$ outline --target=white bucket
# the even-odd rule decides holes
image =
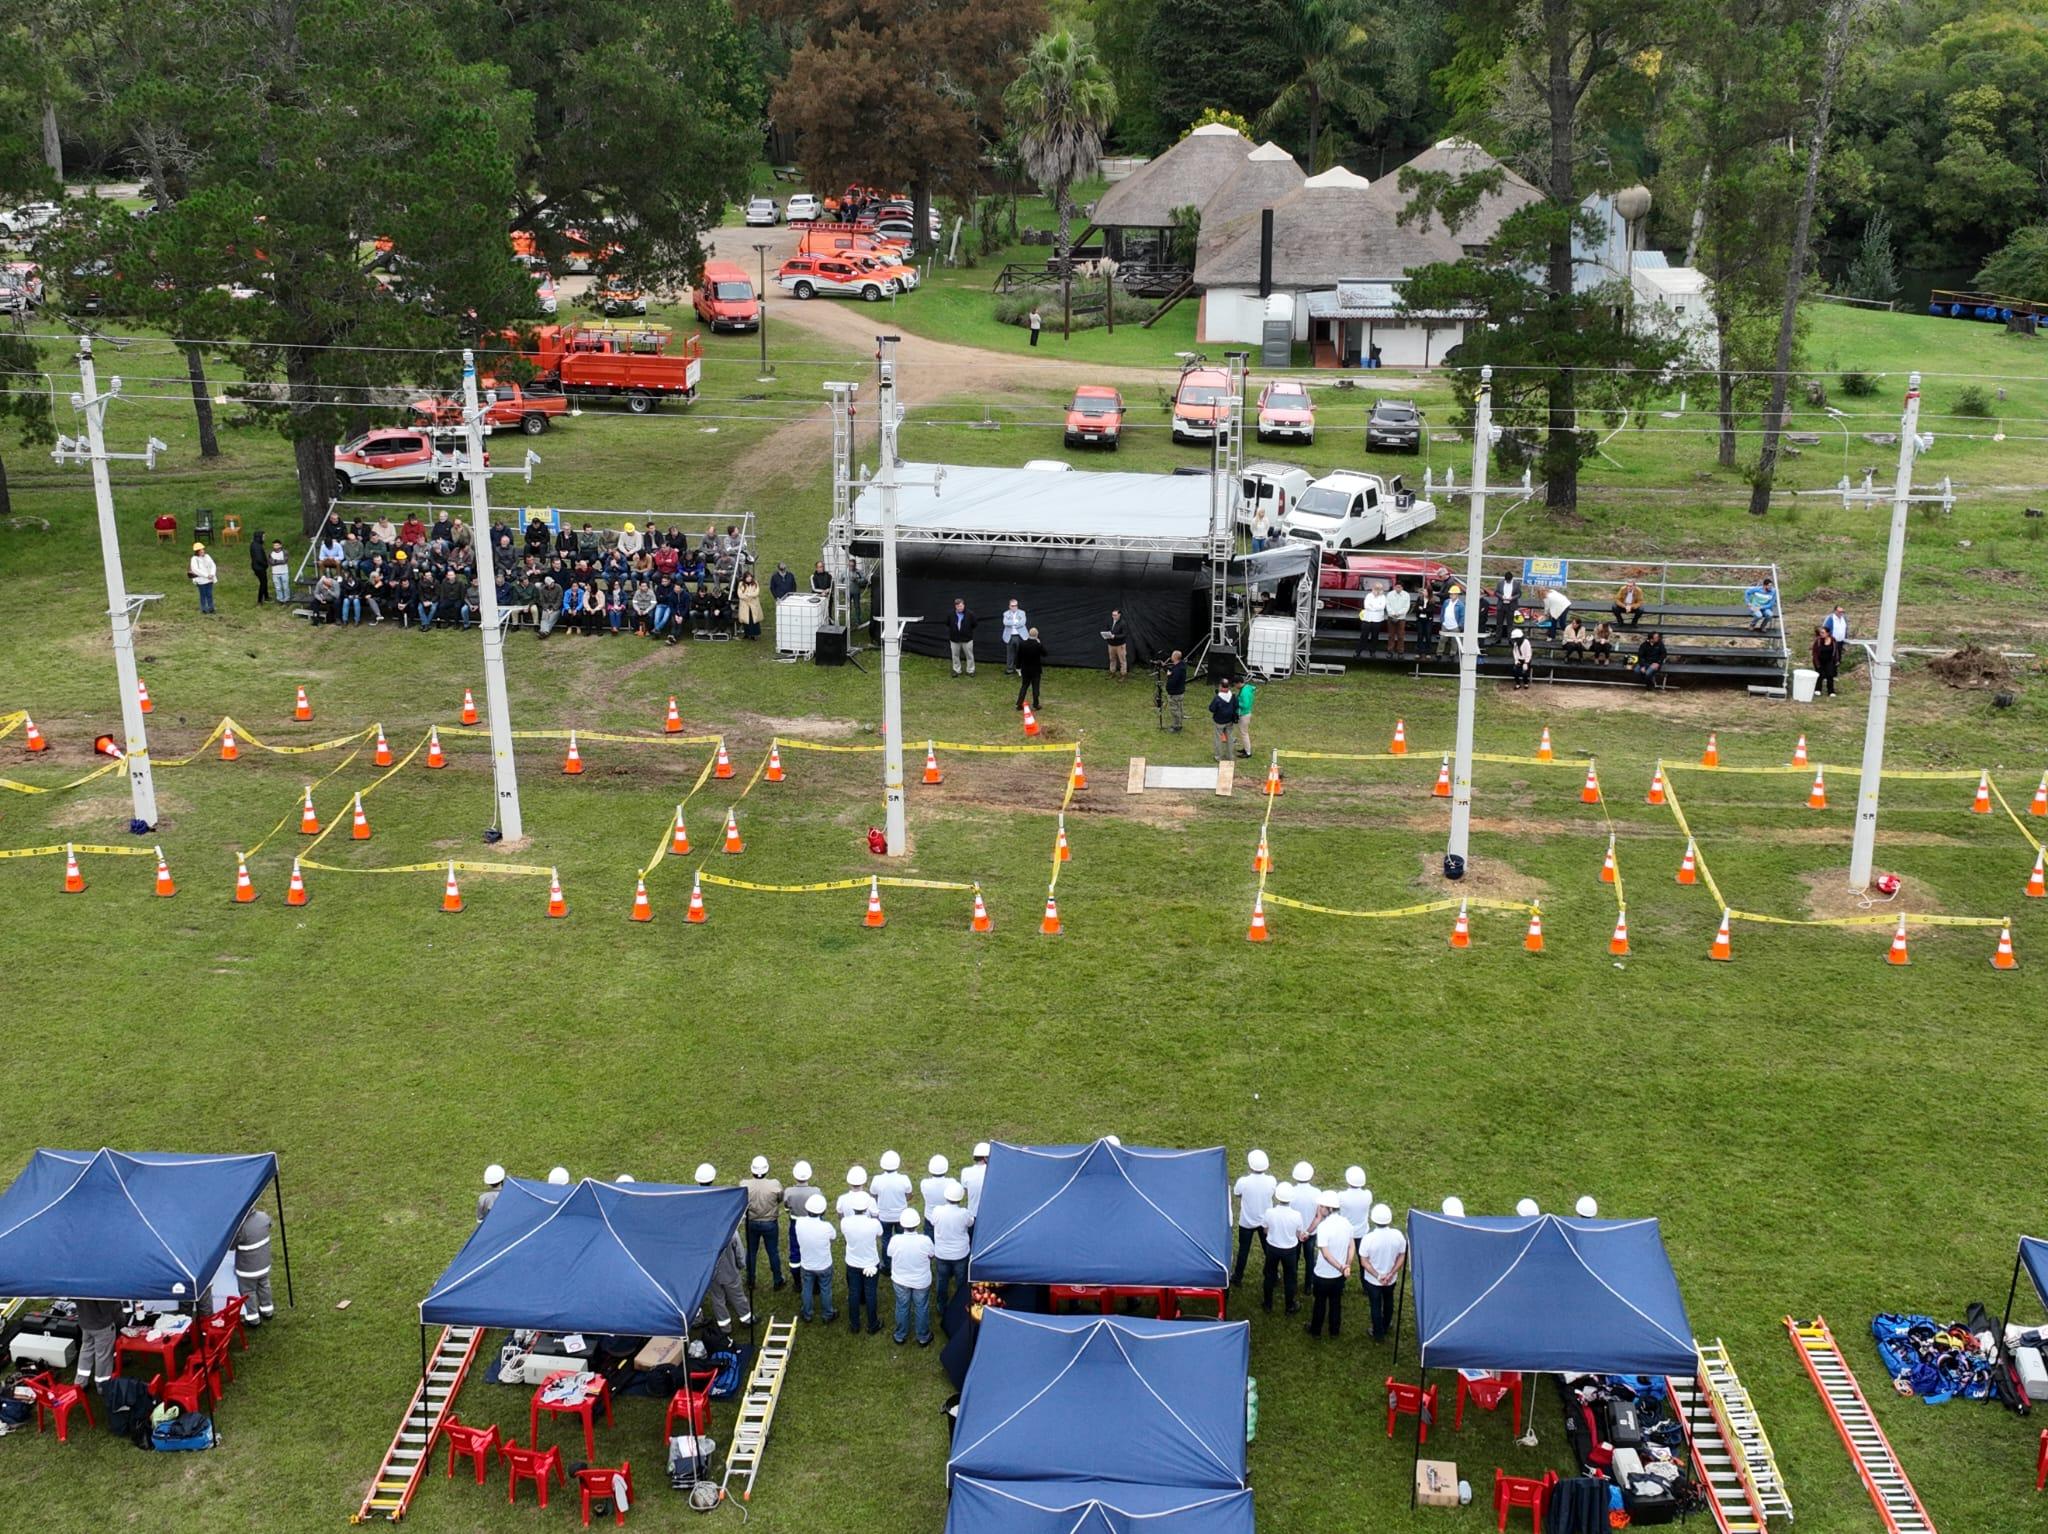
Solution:
[[[1819,673],[1811,668],[1795,668],[1792,673],[1791,694],[1793,700],[1802,703],[1811,703],[1815,699]]]

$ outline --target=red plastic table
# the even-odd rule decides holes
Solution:
[[[582,1370],[566,1369],[549,1373],[534,1393],[530,1415],[529,1443],[538,1448],[538,1421],[542,1411],[579,1416],[584,1426],[587,1459],[595,1460],[594,1412],[599,1400],[603,1403],[608,1428],[613,1423],[609,1382],[604,1376]],[[582,1377],[583,1389],[579,1395],[570,1399],[547,1401],[543,1397],[551,1385],[560,1379]]]
[[[167,1378],[177,1374],[177,1351],[196,1334],[194,1327],[188,1327],[173,1333],[154,1337],[147,1328],[125,1328],[118,1332],[115,1341],[115,1374],[122,1375],[125,1358],[129,1355],[153,1356],[158,1359],[163,1375]]]
[[[1217,1319],[1223,1319],[1225,1310],[1225,1294],[1221,1289],[1131,1285],[1054,1285],[1048,1287],[1053,1304],[1068,1301],[1096,1305],[1102,1315],[1110,1315],[1123,1300],[1133,1298],[1153,1303],[1161,1320],[1179,1318],[1181,1302],[1190,1299],[1210,1300],[1217,1304]]]

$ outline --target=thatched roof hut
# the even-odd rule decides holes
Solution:
[[[1174,211],[1187,205],[1202,209],[1244,163],[1254,146],[1239,132],[1223,124],[1208,124],[1194,129],[1176,145],[1106,190],[1093,209],[1092,224],[1098,228],[1164,228],[1171,225]]]
[[[1428,229],[1398,223],[1399,205],[1386,180],[1375,186],[1340,167],[1309,179],[1274,205],[1273,282],[1278,290],[1306,290],[1332,287],[1342,279],[1398,277],[1430,263],[1456,261],[1462,254],[1459,241],[1446,233],[1440,223]],[[1255,210],[1216,228],[1204,223],[1194,278],[1204,288],[1257,286],[1260,274],[1261,219]]]
[[[1444,174],[1456,178],[1482,171],[1500,170],[1502,178],[1499,188],[1483,196],[1453,234],[1459,245],[1474,249],[1491,243],[1504,220],[1511,214],[1544,198],[1541,191],[1471,141],[1450,137],[1427,148],[1401,167],[1401,171]],[[1400,171],[1382,180],[1404,205],[1412,195],[1399,191]],[[1443,230],[1441,219],[1431,218],[1432,227]]]

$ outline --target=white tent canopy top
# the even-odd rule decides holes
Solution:
[[[912,482],[898,491],[898,538],[914,543],[982,543],[1048,547],[1141,549],[1162,552],[1209,553],[1212,536],[1211,476],[1079,471],[1057,473],[1036,469],[910,463],[903,466],[902,479]],[[853,505],[853,533],[864,540],[880,536],[881,494],[871,482],[861,488]],[[934,478],[941,479],[936,495],[929,484]]]

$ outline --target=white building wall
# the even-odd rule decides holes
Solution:
[[[1205,342],[1257,344],[1262,341],[1266,301],[1259,296],[1255,287],[1247,288],[1213,288],[1206,291],[1202,321],[1198,339]]]

